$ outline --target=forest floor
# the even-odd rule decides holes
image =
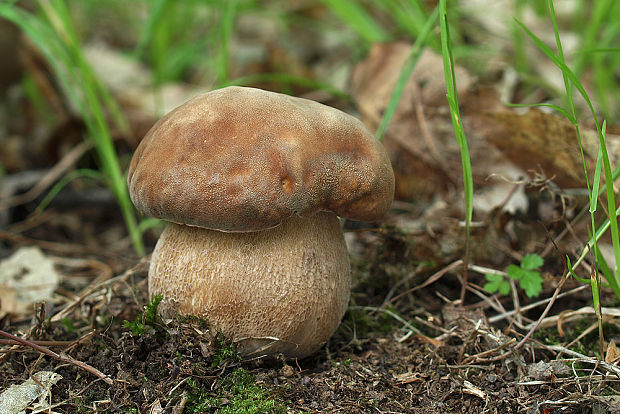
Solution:
[[[51,209],[36,226],[19,234],[3,232],[0,236],[13,246],[39,246],[65,276],[56,289],[55,300],[17,318],[3,319],[3,329],[16,333],[30,342],[26,345],[3,345],[0,357],[1,389],[16,386],[40,371],[54,373],[57,383],[47,383],[52,410],[58,412],[246,412],[302,412],[492,413],[617,412],[617,367],[586,357],[597,352],[597,331],[588,328],[595,322],[593,315],[582,315],[577,319],[566,312],[566,319],[542,324],[521,348],[515,346],[529,330],[515,328],[514,323],[527,323],[507,313],[503,319],[487,300],[476,300],[471,292],[464,307],[447,298],[459,298],[461,284],[454,275],[461,269],[460,261],[446,260],[447,264],[413,263],[411,257],[416,250],[406,234],[387,224],[364,232],[351,231],[346,234],[352,251],[354,284],[351,304],[338,331],[318,353],[303,360],[245,360],[239,357],[231,344],[199,320],[184,318],[165,322],[154,316],[154,304],[148,302],[146,284],[148,258],[140,260],[131,254],[126,240],[116,251],[110,248],[100,251],[67,230],[68,217],[59,218]],[[90,232],[100,226],[110,229],[111,219],[123,224],[112,208],[89,209],[74,230]],[[589,294],[577,281],[569,280],[561,290],[572,294],[558,300],[561,309],[581,309],[589,303]],[[61,355],[56,360],[27,345],[37,343]],[[522,318],[538,319],[546,303],[522,313]],[[560,277],[547,276],[546,298],[550,298]],[[605,333],[610,336],[619,335],[616,323],[605,323]],[[495,316],[499,322],[489,323],[489,316]],[[431,266],[436,272],[420,271]]]

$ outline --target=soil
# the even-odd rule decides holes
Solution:
[[[230,343],[198,319],[149,320],[146,281],[148,260],[135,259],[127,247],[88,254],[93,263],[105,264],[117,277],[97,277],[97,267],[74,268],[59,290],[63,299],[38,308],[31,319],[13,320],[5,316],[1,328],[33,341],[55,341],[63,346],[45,345],[98,370],[113,381],[111,385],[73,363],[52,358],[25,346],[3,346],[0,356],[0,390],[22,382],[34,373],[46,369],[63,377],[51,390],[50,401],[55,412],[137,412],[141,413],[220,412],[473,413],[588,413],[617,412],[617,404],[611,395],[617,393],[616,379],[575,360],[565,360],[545,346],[547,332],[536,336],[517,350],[514,341],[522,339],[523,331],[509,329],[508,323],[491,325],[487,320],[488,308],[470,295],[465,307],[446,300],[459,295],[461,282],[450,272],[437,283],[418,289],[422,282],[413,270],[416,250],[405,235],[391,226],[375,227],[363,232],[349,226],[347,237],[352,252],[354,285],[351,305],[338,331],[320,351],[305,360],[262,359],[244,360],[233,352]],[[53,219],[24,233],[18,242],[5,240],[5,244],[37,244],[32,238],[44,230],[60,235]],[[123,226],[119,217],[104,209],[89,217],[96,220],[69,237],[78,241],[105,216],[119,221],[107,229]],[[229,383],[241,373],[249,378],[252,389],[261,390],[258,396],[231,389]],[[587,304],[587,297],[571,296],[571,305]],[[56,235],[58,248],[65,246],[68,256],[72,247]],[[597,340],[594,334],[579,341],[583,345]],[[565,335],[577,337],[579,327],[566,330]],[[420,266],[440,269],[447,264],[426,264]],[[409,294],[393,294],[397,284],[399,293],[417,289]],[[617,329],[608,325],[606,332],[613,335]],[[244,412],[237,404],[244,398]],[[556,359],[563,361],[558,366],[551,362]]]

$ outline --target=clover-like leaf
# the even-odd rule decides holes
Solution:
[[[509,277],[513,279],[521,279],[524,275],[525,270],[517,265],[511,264],[506,269],[506,271]]]
[[[523,276],[520,280],[520,286],[525,292],[528,297],[536,297],[541,293],[542,289],[542,282],[543,280],[539,272],[531,270],[525,270]]]
[[[535,254],[528,254],[523,257],[523,258],[521,262],[521,267],[524,269],[529,270],[533,270],[537,269],[543,265],[544,264],[544,260],[539,255]]]
[[[502,295],[507,295],[510,291],[510,284],[505,279],[502,275],[496,274],[486,274],[485,276],[488,281],[484,286],[484,289],[491,293],[495,293],[498,292]]]

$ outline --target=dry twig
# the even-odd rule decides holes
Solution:
[[[395,303],[397,300],[406,295],[423,288],[435,282],[445,275],[448,272],[463,264],[463,260],[459,259],[433,274],[424,282],[406,291],[401,293],[389,300],[389,303]]]
[[[547,327],[556,325],[560,318],[564,322],[573,318],[580,317],[584,315],[595,315],[595,309],[591,306],[586,306],[581,308],[574,311],[565,312],[559,315],[549,316],[551,317],[546,318],[540,323],[540,327]],[[602,306],[601,311],[604,316],[620,317],[620,309],[603,307]],[[529,325],[525,327],[529,329],[533,326]],[[588,287],[590,285],[584,285]]]
[[[87,142],[83,142],[75,146],[69,153],[68,153],[52,168],[44,176],[37,184],[25,193],[6,199],[0,200],[0,210],[23,204],[34,200],[46,189],[56,181],[83,156],[88,150],[92,148],[92,143]]]
[[[149,257],[144,257],[137,264],[120,275],[110,279],[105,280],[99,283],[92,285],[78,297],[68,304],[58,313],[51,317],[51,322],[56,322],[67,316],[70,311],[84,301],[87,297],[100,289],[104,288],[118,282],[121,282],[130,276],[140,271],[150,261]]]
[[[79,367],[101,379],[109,385],[113,385],[113,380],[97,369],[64,353],[57,353],[47,348],[4,331],[0,329],[0,335],[24,346],[29,347],[41,353],[63,362],[67,362]]]
[[[520,348],[529,338],[538,327],[542,321],[546,316],[553,305],[560,291],[567,279],[568,274],[568,269],[565,269],[564,273],[560,281],[553,294],[551,299],[545,308],[537,322],[534,324],[530,330],[523,338],[514,348],[515,351]]]
[[[551,301],[553,297],[547,298],[521,307],[521,312],[524,312],[542,305],[546,304]],[[516,313],[516,309],[490,317],[489,320],[490,323],[494,323],[512,316]],[[556,299],[576,293],[582,290],[590,288],[590,285],[582,285],[562,293],[559,293],[555,299]]]

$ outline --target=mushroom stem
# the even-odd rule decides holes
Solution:
[[[350,293],[350,268],[346,246],[337,216],[329,212],[320,212],[308,217],[293,216],[274,228],[261,232],[230,233],[170,223],[161,236],[154,250],[149,271],[149,292],[151,296],[161,294],[163,298],[159,308],[162,314],[169,317],[176,313],[194,315],[207,319],[213,327],[237,343],[242,355],[283,354],[287,357],[301,358],[315,351],[326,342],[336,329],[346,309]]]

